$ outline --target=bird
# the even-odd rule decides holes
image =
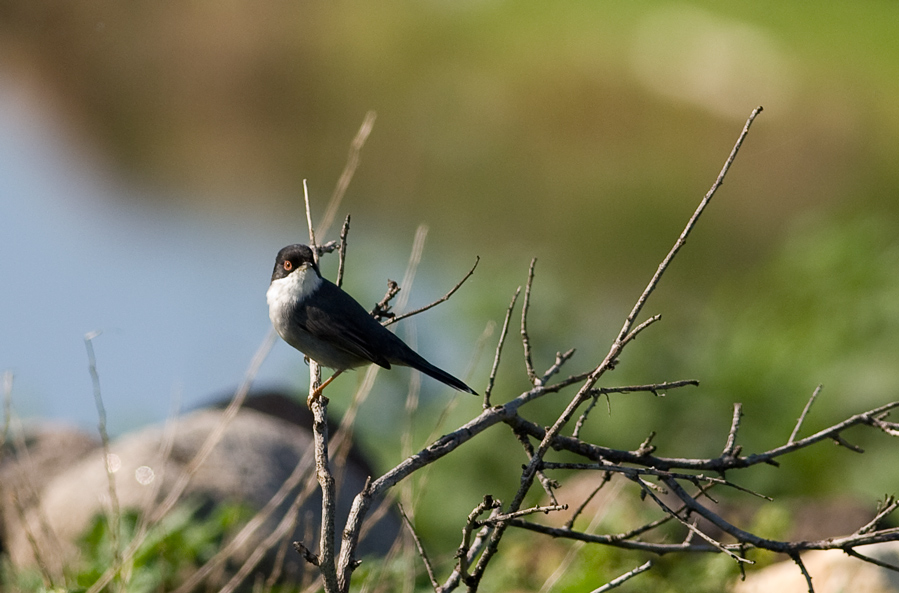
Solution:
[[[292,244],[281,249],[277,254],[269,288],[266,293],[270,319],[274,328],[284,341],[320,365],[334,370],[332,376],[310,395],[307,402],[310,406],[328,384],[344,371],[371,364],[388,369],[395,365],[411,367],[457,390],[477,395],[475,391],[459,379],[430,363],[375,319],[351,296],[336,285],[322,276],[311,247],[301,244]]]

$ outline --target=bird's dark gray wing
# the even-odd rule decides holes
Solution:
[[[387,369],[392,368],[389,362],[382,353],[384,345],[392,344],[395,336],[381,325],[357,302],[349,295],[328,280],[324,280],[316,292],[315,303],[302,305],[294,317],[297,324],[316,338],[324,341],[355,356],[369,361]]]

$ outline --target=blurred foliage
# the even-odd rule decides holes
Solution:
[[[220,505],[204,518],[197,514],[198,505],[182,504],[177,506],[156,525],[150,529],[146,538],[124,571],[128,575],[125,590],[134,593],[149,593],[155,591],[173,590],[188,575],[218,552],[223,540],[253,515],[248,508],[233,504]],[[80,562],[78,566],[67,567],[67,578],[75,584],[58,591],[85,591],[100,578],[113,563],[114,544],[107,516],[97,516],[80,541]],[[2,574],[3,591],[49,591],[43,583],[39,573],[15,570],[5,564]],[[132,510],[124,510],[119,521],[118,550],[125,549],[137,533],[139,514]],[[112,583],[105,590],[121,590],[123,579]]]
[[[399,278],[414,228],[422,219],[439,225],[424,258],[421,302],[442,295],[478,253],[483,260],[473,280],[447,305],[428,313],[428,325],[446,333],[420,332],[421,349],[471,364],[471,384],[482,390],[504,311],[532,256],[539,256],[529,324],[537,370],[548,367],[556,351],[578,348],[566,372],[589,369],[601,359],[633,302],[712,180],[751,108],[765,106],[726,183],[645,310],[664,317],[630,346],[606,385],[696,378],[702,385],[666,393],[617,395],[594,411],[584,435],[605,445],[633,449],[654,429],[660,455],[715,456],[723,447],[735,401],[745,404],[740,441],[747,453],[782,445],[816,384],[825,386],[802,431],[804,435],[896,398],[899,346],[899,200],[899,101],[899,5],[878,0],[816,6],[768,1],[749,4],[702,1],[642,3],[450,2],[354,4],[234,1],[215,3],[9,0],[0,5],[0,69],[30,83],[45,103],[125,176],[166,190],[150,195],[193,208],[224,207],[277,221],[295,212],[304,177],[315,195],[326,196],[343,166],[348,142],[368,108],[380,114],[343,208],[355,215],[347,280],[351,294],[383,284],[383,273]],[[415,490],[420,531],[439,549],[454,550],[463,519],[486,492],[506,500],[515,490],[524,453],[504,427],[497,427],[429,470]],[[752,468],[740,481],[769,495],[853,493],[866,501],[896,489],[895,475],[881,469],[899,464],[899,451],[885,435],[859,428],[848,437],[869,451],[863,456],[824,443],[784,459],[782,468]],[[388,468],[399,459],[403,402],[388,392],[405,390],[403,374],[381,378],[360,425],[360,437]],[[445,400],[434,401],[427,386],[412,441],[420,447],[433,431],[449,431],[479,413],[479,400],[453,395],[454,408],[436,429]],[[662,592],[661,576],[714,583],[731,574],[724,558],[694,565],[667,559],[640,579]],[[514,316],[495,397],[501,402],[526,388]],[[588,549],[582,564],[611,578],[637,564],[613,551]],[[462,334],[474,341],[489,320],[497,324],[483,351],[455,353]],[[552,422],[566,396],[539,402],[528,413],[538,422]]]
[[[326,2],[210,3],[85,1],[63,5],[45,0],[8,0],[0,10],[0,67],[37,86],[41,101],[59,112],[108,160],[138,180],[168,189],[154,195],[176,202],[205,199],[209,205],[277,216],[294,207],[306,177],[315,195],[327,194],[343,166],[349,140],[368,108],[380,114],[348,198],[347,209],[365,214],[369,228],[390,223],[400,238],[421,219],[442,223],[444,243],[468,244],[480,252],[551,254],[551,263],[588,288],[599,282],[580,263],[615,273],[622,280],[651,266],[668,241],[671,218],[680,219],[707,187],[748,112],[759,103],[767,107],[728,184],[728,202],[693,242],[715,249],[699,249],[709,281],[722,266],[749,259],[799,211],[842,203],[896,210],[890,189],[897,186],[899,107],[890,99],[899,93],[899,47],[892,26],[899,7],[877,0],[819,7],[812,16],[804,6],[769,1],[747,5],[709,2],[624,4],[513,2],[335,4]]]

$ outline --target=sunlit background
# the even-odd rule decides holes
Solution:
[[[784,3],[310,2],[55,2],[14,0],[0,7],[0,369],[13,372],[12,406],[22,417],[50,417],[90,428],[97,421],[83,337],[92,330],[110,431],[117,434],[230,394],[269,328],[264,295],[277,249],[306,239],[301,180],[308,179],[315,220],[320,220],[366,111],[378,117],[338,217],[352,214],[346,288],[368,307],[383,297],[387,279],[401,280],[418,225],[429,225],[428,242],[410,299],[410,308],[442,296],[480,256],[479,270],[455,298],[414,321],[415,340],[424,356],[483,390],[498,330],[477,348],[489,323],[499,323],[533,256],[538,258],[529,324],[538,368],[549,367],[557,350],[579,349],[567,371],[583,371],[601,360],[625,315],[716,175],[752,108],[765,106],[725,184],[646,310],[664,319],[635,342],[605,385],[696,378],[702,386],[658,398],[642,394],[617,397],[593,416],[593,436],[612,446],[634,449],[654,429],[661,455],[717,455],[724,444],[734,401],[745,404],[743,445],[755,451],[783,444],[814,386],[825,384],[805,433],[895,399],[899,382],[899,50],[899,5],[875,1],[814,6]],[[769,493],[820,494],[850,488],[866,501],[896,488],[896,475],[869,469],[899,464],[895,444],[872,432],[850,433],[869,455],[821,445],[777,470],[767,467],[752,478]],[[382,373],[358,430],[384,468],[397,461],[408,370]],[[478,413],[480,404],[425,378],[418,444],[433,430],[445,400],[461,398],[444,430]],[[262,368],[257,384],[301,392],[309,379],[300,355],[280,342]],[[517,487],[517,464],[503,468],[484,445],[470,451],[480,461],[455,478],[463,483],[488,467],[499,497]],[[494,398],[508,400],[527,385],[514,329]],[[333,386],[334,409],[342,410],[361,373]],[[489,439],[524,459],[519,445],[499,428]],[[484,491],[448,503],[467,513]],[[541,408],[547,419],[562,406],[546,401]],[[457,524],[431,530],[456,534]]]

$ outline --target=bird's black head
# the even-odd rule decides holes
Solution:
[[[316,275],[320,275],[318,268],[314,260],[313,252],[308,246],[300,244],[294,244],[282,248],[277,255],[272,277],[272,281],[286,277],[294,271],[306,267],[310,267],[315,271]]]

